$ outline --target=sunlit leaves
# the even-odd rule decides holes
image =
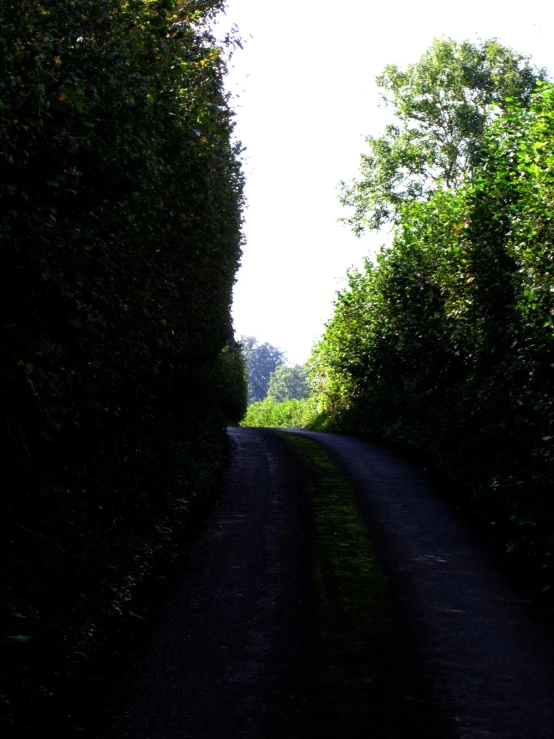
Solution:
[[[367,138],[368,152],[362,154],[359,177],[349,184],[342,184],[342,202],[351,209],[351,215],[344,220],[359,234],[366,229],[379,229],[386,221],[398,221],[402,204],[415,198],[426,199],[439,189],[457,189],[465,176],[471,174],[479,158],[480,147],[485,130],[505,109],[509,100],[527,103],[538,79],[545,76],[544,71],[535,69],[528,59],[493,40],[477,44],[436,39],[419,61],[403,70],[390,64],[376,80],[383,92],[382,97],[394,114],[395,123],[386,127],[384,136]]]
[[[311,395],[311,391],[308,380],[308,368],[305,366],[297,365],[291,366],[279,365],[270,376],[267,395],[272,397],[279,402],[294,399],[299,400],[307,398]]]
[[[554,220],[554,86],[540,80],[530,101],[514,95],[483,131],[478,155],[454,188],[441,187],[423,197],[415,191],[398,204],[393,243],[362,271],[349,274],[349,287],[338,295],[334,313],[311,360],[316,397],[336,428],[380,438],[426,455],[467,494],[468,505],[496,526],[496,536],[506,539],[506,550],[533,574],[546,593],[554,582],[554,564],[551,560],[554,516],[550,491],[554,488]]]

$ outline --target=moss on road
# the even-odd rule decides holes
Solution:
[[[408,719],[391,662],[394,635],[387,594],[387,583],[374,554],[363,517],[353,491],[337,468],[317,443],[304,437],[286,432],[274,432],[294,448],[307,467],[309,492],[312,515],[312,592],[317,649],[316,666],[317,679],[314,735],[323,739],[342,736],[350,738],[376,736],[383,738],[401,736]]]

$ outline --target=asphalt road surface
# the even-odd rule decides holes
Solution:
[[[247,739],[259,738],[312,739],[310,718],[312,637],[309,593],[310,520],[303,466],[283,441],[260,429],[230,429],[232,457],[225,485],[181,577],[153,629],[150,641],[135,673],[129,680],[127,705],[102,739]],[[426,739],[554,739],[554,669],[552,633],[533,609],[494,566],[451,506],[431,489],[423,474],[376,446],[338,435],[301,432],[319,442],[355,488],[379,557],[391,585],[392,604],[408,670],[418,684],[414,692],[429,720]]]

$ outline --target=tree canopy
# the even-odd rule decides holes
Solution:
[[[268,387],[267,395],[279,402],[292,399],[299,400],[308,398],[311,394],[311,390],[308,380],[308,370],[306,366],[302,365],[296,365],[292,366],[280,365],[271,374]]]
[[[471,174],[479,161],[484,132],[514,100],[527,106],[538,80],[546,79],[545,71],[536,68],[529,58],[491,39],[477,44],[469,41],[457,42],[451,39],[437,39],[418,61],[403,70],[395,65],[388,65],[377,79],[378,86],[383,90],[382,99],[394,114],[394,122],[387,126],[382,136],[366,138],[367,150],[361,157],[359,177],[348,184],[342,183],[341,202],[352,210],[344,219],[359,236],[364,230],[378,229],[387,222],[398,220],[403,204],[414,199],[428,199],[439,189],[455,189]]]
[[[255,337],[249,336],[242,336],[240,341],[244,358],[248,382],[248,404],[262,400],[266,397],[272,373],[281,365],[285,364],[285,355],[280,349],[268,343],[259,343]]]

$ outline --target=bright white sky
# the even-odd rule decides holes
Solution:
[[[336,220],[343,214],[337,195],[338,182],[354,178],[366,136],[380,134],[385,120],[374,79],[389,62],[402,66],[417,61],[436,36],[475,40],[495,37],[554,73],[554,3],[550,0],[529,0],[509,3],[504,0],[467,0],[460,4],[439,0],[397,0],[393,2],[306,0],[228,0],[225,25],[237,25],[246,45],[234,55],[227,84],[237,115],[237,135],[247,149],[244,155],[248,206],[245,215],[246,242],[234,295],[233,317],[237,336],[252,335],[285,350],[289,363],[305,362],[331,313],[333,300],[349,265],[361,265],[364,256],[374,252],[386,237],[375,235],[358,239]]]

